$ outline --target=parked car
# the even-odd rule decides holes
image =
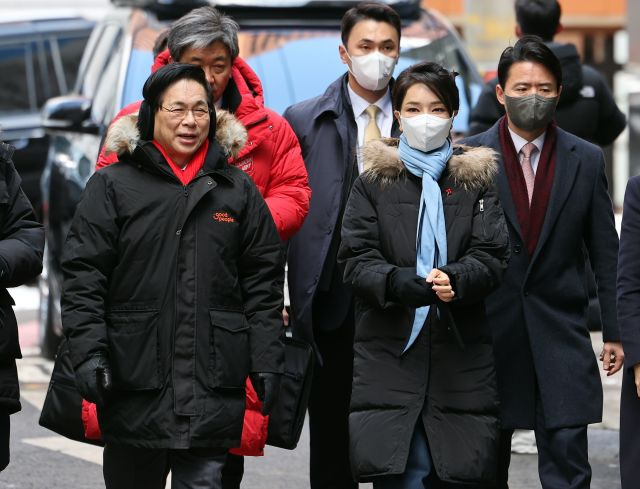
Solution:
[[[56,98],[47,103],[43,115],[52,143],[42,182],[47,236],[44,271],[41,281],[41,344],[44,355],[52,355],[62,331],[60,316],[60,257],[65,238],[77,203],[87,180],[92,173],[101,143],[108,125],[120,108],[141,98],[141,87],[149,74],[153,59],[152,48],[155,38],[173,20],[190,10],[196,2],[188,0],[137,1],[119,0],[109,15],[97,25],[87,45],[81,64],[78,80],[72,95]],[[356,1],[287,1],[273,7],[274,2],[243,0],[236,5],[224,0],[215,2],[217,7],[233,16],[241,25],[240,54],[258,74],[264,86],[266,105],[279,112],[294,103],[319,94],[346,69],[338,57],[340,17]],[[463,133],[467,130],[469,108],[481,89],[482,81],[451,25],[437,11],[420,8],[419,0],[388,0],[403,18],[401,54],[396,73],[419,60],[434,60],[461,74],[458,79],[461,96],[460,112],[454,123],[454,130]]]
[[[47,160],[49,140],[42,127],[40,110],[47,99],[67,93],[74,87],[78,68],[86,44],[95,22],[79,18],[41,18],[34,20],[15,21],[0,23],[0,119],[0,138],[16,147],[13,160],[22,179],[22,187],[33,205],[37,215],[41,215],[40,179]]]

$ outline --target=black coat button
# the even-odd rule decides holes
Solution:
[[[517,244],[513,246],[513,251],[515,254],[519,254],[520,253],[522,249],[521,245]]]

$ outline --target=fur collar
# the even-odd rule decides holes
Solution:
[[[115,153],[122,155],[127,153],[132,154],[140,138],[139,131],[137,125],[138,117],[137,113],[121,117],[110,126],[105,139],[105,154]],[[215,138],[226,154],[235,158],[240,150],[245,144],[247,140],[247,131],[240,121],[227,111],[221,110],[216,110],[216,115],[217,125]]]
[[[447,165],[446,170],[453,179],[456,184],[461,186],[466,190],[488,187],[492,182],[498,170],[497,155],[494,150],[484,147],[472,147],[461,145],[454,145],[454,153]],[[405,167],[398,155],[398,149],[399,139],[393,138],[387,138],[366,143],[362,151],[362,157],[367,169],[364,176],[370,181],[378,183],[383,187],[392,184],[406,171]]]

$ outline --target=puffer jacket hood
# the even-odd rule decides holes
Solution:
[[[473,147],[454,145],[454,153],[447,165],[447,171],[456,184],[467,190],[486,188],[491,185],[498,169],[497,162],[497,154],[492,149],[484,147]],[[367,168],[364,178],[378,183],[382,186],[388,186],[406,173],[406,169],[399,156],[398,150],[399,138],[387,138],[368,142],[363,149],[362,156]]]
[[[108,154],[114,153],[120,156],[133,152],[140,139],[140,134],[137,126],[138,116],[137,112],[120,118],[111,125],[107,133],[105,140],[105,153]],[[222,110],[216,110],[216,131],[215,138],[225,154],[229,156],[235,157],[246,142],[247,138],[247,132],[243,125],[229,112]]]
[[[579,98],[583,85],[583,80],[582,67],[579,55],[576,48],[573,44],[560,44],[555,42],[551,42],[546,44],[560,61],[562,69],[562,92],[560,96],[559,105],[567,104],[573,102]]]

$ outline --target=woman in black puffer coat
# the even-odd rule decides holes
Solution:
[[[367,170],[356,180],[345,212],[339,258],[345,267],[345,281],[352,286],[357,299],[354,368],[350,418],[350,451],[353,474],[358,481],[373,480],[375,488],[429,488],[440,482],[474,484],[491,483],[494,477],[499,424],[498,403],[491,338],[482,299],[497,287],[508,261],[508,233],[493,181],[497,168],[494,152],[485,148],[453,147],[448,139],[452,118],[458,108],[458,95],[453,75],[434,63],[421,63],[405,70],[394,85],[393,102],[404,133],[399,140],[378,140],[365,146],[362,156]]]

